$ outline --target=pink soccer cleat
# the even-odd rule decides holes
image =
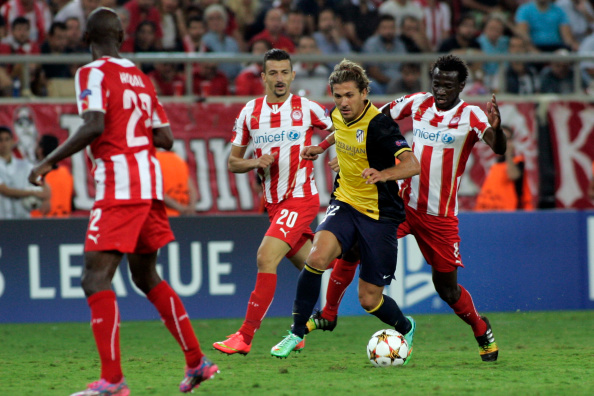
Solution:
[[[213,363],[207,358],[203,356],[200,361],[199,365],[194,368],[190,368],[186,367],[184,379],[182,381],[179,388],[182,393],[187,393],[191,392],[199,386],[202,382],[212,378],[215,374],[220,372],[217,365]]]

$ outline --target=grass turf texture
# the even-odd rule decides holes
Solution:
[[[214,379],[204,383],[197,392],[208,395],[374,395],[402,393],[414,395],[459,394],[532,395],[594,395],[594,311],[571,311],[567,312],[494,313],[488,314],[500,349],[498,362],[492,363],[481,362],[471,329],[454,315],[414,315],[417,322],[414,359],[407,367],[375,368],[367,361],[365,349],[368,339],[375,331],[386,327],[373,316],[341,317],[333,333],[317,331],[307,337],[305,351],[282,360],[269,356],[270,348],[280,340],[290,326],[290,318],[267,318],[256,335],[251,352],[246,356],[226,356],[212,349],[212,342],[221,340],[238,329],[242,320],[197,320],[193,321],[204,351],[222,370]],[[60,323],[56,324],[0,324],[0,394],[5,395],[66,395],[82,389],[100,376],[99,361],[88,323]],[[183,356],[177,345],[159,320],[147,322],[123,322],[121,328],[122,359],[124,372],[133,395],[179,395],[177,388],[183,374]]]

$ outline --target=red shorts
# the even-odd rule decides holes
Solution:
[[[406,205],[406,221],[399,226],[397,234],[397,238],[401,238],[410,234],[414,236],[425,259],[433,268],[439,272],[449,272],[453,271],[458,267],[463,267],[462,260],[459,251],[459,247],[460,241],[457,217],[447,217],[435,216],[419,212]]]
[[[140,254],[153,253],[174,239],[166,213],[163,201],[153,200],[152,203],[137,203],[121,205],[95,206],[91,212],[89,224],[87,231],[85,245],[85,251],[107,251],[114,250],[123,253],[135,253]]]
[[[267,210],[271,224],[265,235],[277,238],[285,242],[291,247],[291,251],[285,256],[288,258],[294,256],[308,240],[313,240],[314,234],[310,227],[311,224],[318,214],[319,210],[319,196],[317,195],[306,198],[290,198],[277,204],[266,204]]]

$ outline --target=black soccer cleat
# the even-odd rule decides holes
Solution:
[[[487,328],[486,332],[481,336],[475,337],[478,343],[479,347],[479,353],[483,361],[489,362],[496,361],[498,357],[498,347],[495,341],[489,321],[485,316],[481,316],[481,319],[485,321]]]
[[[314,330],[320,329],[324,331],[333,331],[337,324],[337,317],[334,321],[330,321],[322,317],[322,311],[317,310],[314,314],[311,315],[306,325],[306,334]]]

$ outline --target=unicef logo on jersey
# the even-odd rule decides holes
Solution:
[[[300,132],[295,130],[292,130],[287,133],[287,136],[290,141],[296,141],[301,137],[301,133]]]
[[[448,133],[444,133],[441,138],[442,142],[445,144],[450,144],[454,142],[455,141],[455,137],[452,134]]]

